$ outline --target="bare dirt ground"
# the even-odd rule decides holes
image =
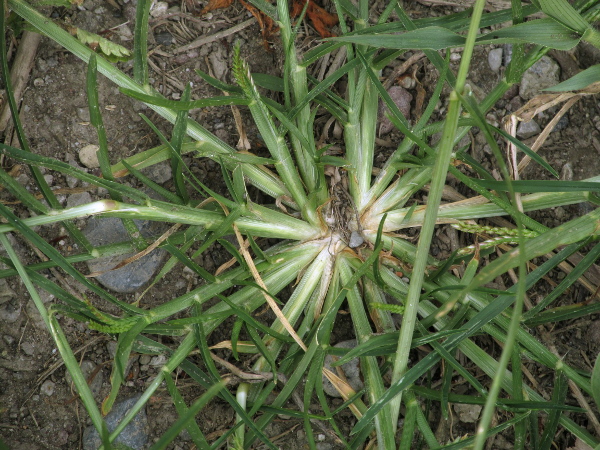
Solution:
[[[0,437],[13,449],[81,449],[83,431],[90,421],[70,385],[52,342],[23,285],[15,278],[0,282]],[[231,81],[229,70],[234,40],[243,40],[243,53],[254,72],[281,75],[281,50],[276,37],[266,52],[257,22],[237,3],[224,10],[216,10],[201,18],[187,12],[188,1],[168,1],[168,9],[151,18],[150,63],[153,86],[168,98],[178,99],[186,83],[192,83],[193,99],[221,94],[197,77],[194,68],[213,73],[219,79]],[[85,64],[49,40],[42,38],[21,104],[21,115],[32,151],[80,166],[79,149],[97,142],[96,132],[90,124],[85,93]],[[597,96],[580,101],[567,114],[563,128],[552,133],[539,153],[565,177],[580,180],[600,173],[600,107]],[[108,135],[112,163],[157,145],[159,141],[138,114],[145,113],[168,137],[171,128],[147,108],[123,96],[109,80],[99,76],[100,103]],[[85,0],[80,8],[44,10],[49,17],[98,33],[131,49],[135,0]],[[64,318],[61,323],[78,358],[88,365],[98,402],[109,392],[110,360],[115,345],[110,336],[87,329],[86,325]],[[562,323],[543,335],[572,366],[590,371],[600,343],[600,327],[593,316],[580,321]],[[215,107],[192,111],[193,118],[234,147],[239,139],[229,107]],[[150,444],[176,420],[177,414],[166,391],[159,392],[147,406]],[[279,418],[266,431],[282,449],[307,449],[301,421]],[[195,282],[179,270],[168,276],[143,299],[149,305],[159,304],[185,292]],[[216,401],[198,420],[210,441],[232,426],[236,418],[226,405]],[[491,48],[478,48],[469,79],[476,93],[489,91],[503,73],[491,69],[487,59]],[[123,396],[139,393],[160,367],[146,356],[135,357]],[[569,55],[553,53],[562,70],[561,80],[598,61],[599,51],[584,47]],[[100,198],[97,190],[49,171],[50,186],[62,189],[64,203],[85,191],[94,199]],[[558,208],[538,214],[535,218],[552,227],[584,213],[587,206]],[[408,68],[429,97],[436,79],[434,69],[420,58]],[[220,187],[220,169],[213,162],[188,160],[194,172],[211,187]],[[513,89],[487,118],[499,122],[525,102]],[[493,167],[492,158],[479,136],[469,136],[470,154],[487,167]],[[456,420],[453,429],[440,421],[439,438],[451,439],[474,429],[474,424]],[[39,231],[67,253],[73,250],[59,225]],[[448,6],[428,8],[417,2],[403,2],[414,17],[446,14]],[[543,391],[551,392],[552,375],[531,364],[531,374]],[[13,167],[12,161],[2,161],[22,185],[32,187],[32,179],[25,167]],[[202,262],[211,273],[228,257],[217,247]],[[584,301],[591,295],[583,286],[576,286],[561,301],[566,304]],[[190,379],[182,378],[178,386],[189,401],[201,392]],[[39,261],[33,250],[17,238],[15,245],[27,263]],[[530,295],[534,299],[565,276],[557,271]],[[397,132],[381,136],[382,156],[402,138]],[[242,107],[250,143],[260,147],[260,139]],[[307,24],[301,38],[306,49],[319,37]],[[335,338],[338,342],[353,337],[351,326],[341,327]],[[182,449],[193,448],[184,432],[171,448]],[[442,253],[450,251],[443,228],[436,248]],[[338,448],[334,440],[323,434],[320,449]],[[550,177],[532,165],[524,175],[532,177]],[[488,347],[489,354],[499,354],[501,347],[490,339]],[[3,138],[6,144],[17,145],[15,136],[8,132]],[[210,337],[215,343],[227,338],[226,330]],[[403,62],[405,57],[383,72],[386,77]],[[543,128],[556,111],[550,112],[539,121]],[[15,201],[0,189],[0,201]],[[575,443],[565,438],[559,448],[569,448]],[[414,114],[418,87],[414,86],[412,108]],[[120,63],[121,68],[130,73],[132,63]],[[495,448],[511,448],[499,439]],[[137,294],[128,294],[121,297],[133,302]],[[438,421],[437,411],[432,411],[432,421]],[[353,424],[352,416],[348,415],[348,430]],[[498,279],[498,286],[511,281]],[[536,135],[525,141],[532,145]],[[324,73],[328,67],[316,68]],[[329,138],[335,142],[335,132]]]

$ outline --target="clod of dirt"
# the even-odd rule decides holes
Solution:
[[[400,111],[407,119],[410,117],[411,103],[413,96],[407,90],[400,86],[393,86],[387,91],[395,105],[397,106]],[[379,108],[379,119],[380,123],[379,128],[379,135],[383,136],[391,132],[394,126],[387,116],[385,114],[390,112],[386,105],[380,99]]]
[[[145,408],[142,408],[131,422],[125,428],[114,441],[114,444],[123,444],[135,450],[140,450],[145,447],[149,439],[147,417]],[[140,395],[123,401],[115,405],[112,410],[105,419],[109,432],[113,431],[142,395]],[[98,433],[92,425],[85,429],[83,437],[83,446],[84,450],[94,450],[100,447],[102,443]]]
[[[553,86],[559,83],[560,67],[554,60],[547,56],[543,56],[541,59],[526,71],[522,79],[520,87],[519,94],[523,99],[529,100],[541,93],[542,90]]]

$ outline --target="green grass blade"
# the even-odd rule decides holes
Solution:
[[[147,43],[148,27],[149,14],[152,1],[150,0],[140,0],[136,7],[136,15],[134,33],[134,65],[133,69],[134,75],[134,80],[141,86],[145,88],[149,85],[148,76],[148,65],[147,61],[148,49]]]

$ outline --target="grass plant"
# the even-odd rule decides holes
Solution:
[[[592,374],[567,365],[547,344],[530,332],[531,328],[599,312],[598,302],[578,307],[556,306],[556,301],[597,258],[600,210],[594,209],[555,228],[546,228],[526,212],[587,201],[597,206],[600,176],[575,182],[519,180],[507,167],[500,149],[506,139],[555,176],[557,172],[527,146],[486,122],[486,114],[510,87],[551,48],[571,49],[582,40],[597,46],[600,40],[593,24],[600,11],[597,1],[538,0],[526,6],[512,0],[510,9],[485,13],[485,1],[477,0],[472,9],[441,17],[412,20],[400,3],[390,2],[379,17],[371,17],[369,1],[332,0],[342,33],[301,54],[295,46],[299,23],[291,20],[287,0],[250,2],[278,24],[285,61],[280,79],[253,74],[237,45],[232,63],[234,84],[225,84],[199,71],[198,76],[229,95],[193,101],[187,88],[178,102],[164,98],[150,86],[146,61],[149,0],[138,0],[132,78],[42,15],[25,0],[2,1],[2,64],[7,75],[5,11],[9,10],[88,64],[87,86],[92,122],[98,132],[102,178],[33,152],[20,125],[8,78],[6,86],[21,149],[0,144],[0,154],[30,166],[46,202],[40,201],[0,169],[0,182],[34,215],[22,220],[7,206],[0,204],[0,244],[8,251],[0,277],[19,276],[31,294],[73,378],[82,401],[106,449],[160,386],[166,386],[180,418],[152,448],[165,448],[186,428],[198,448],[278,448],[264,430],[280,414],[303,420],[308,447],[315,448],[318,426],[331,431],[344,448],[482,448],[497,432],[513,438],[514,448],[550,448],[558,432],[596,447],[600,441],[574,418],[597,412],[565,402],[568,384],[588,395],[594,395]],[[152,285],[182,263],[204,281],[188,293],[152,308],[126,303],[74,268],[75,263],[110,254],[146,249],[155,244],[171,254]],[[114,81],[124,94],[143,102],[174,125],[170,140],[144,116],[163,144],[112,165],[96,92],[97,71]],[[56,317],[59,313],[88,323],[90,328],[116,336],[117,350],[112,369],[111,393],[100,406],[95,402]],[[406,52],[422,49],[439,74],[421,117],[412,122],[401,113],[380,81],[381,69]],[[187,116],[190,109],[230,104],[248,108],[267,150],[262,156],[230,147]],[[116,430],[109,432],[103,419],[119,396],[131,352],[167,355],[167,361]],[[495,228],[500,256],[482,265],[485,250],[456,252],[441,261],[430,256],[434,231],[443,224],[454,224],[461,230],[482,234],[493,231],[484,225],[503,215],[515,228]],[[513,44],[513,56],[504,76],[483,101],[476,101],[467,80],[475,45]],[[447,419],[450,403],[485,405],[475,435],[439,443],[424,406],[432,407]],[[63,210],[39,173],[40,166],[107,189],[110,198]],[[122,218],[132,240],[94,249],[71,220],[92,215]],[[216,396],[229,404],[238,424],[211,443],[193,417]],[[524,310],[524,297],[542,278],[583,248],[588,253],[571,274],[534,309]],[[230,316],[236,319],[228,345],[237,376],[224,380],[206,338]],[[390,119],[405,136],[383,164],[376,167],[376,130],[380,100],[388,107]],[[53,266],[86,287],[92,295],[114,304],[122,315],[108,315],[39,272]],[[494,153],[501,177],[498,181],[457,144],[470,132],[482,133]],[[77,256],[63,256],[35,231],[38,226],[61,222],[83,251]],[[184,165],[189,157],[211,159],[220,165],[228,193],[215,192]],[[327,354],[339,356],[338,365],[358,356],[365,388],[356,393],[341,377],[322,367]],[[335,154],[315,138],[315,119],[324,115],[333,116],[343,128],[342,154]],[[521,366],[526,362],[543,365],[556,374],[553,398],[545,398],[524,378]],[[220,274],[209,273],[195,262],[214,242],[222,242],[236,263]],[[334,348],[330,339],[341,309],[348,309],[358,346],[348,352]],[[169,192],[145,178],[139,169],[168,159],[174,171],[174,192]],[[16,233],[45,254],[49,261],[23,266],[5,234]],[[344,64],[320,82],[310,74],[313,63],[341,47],[347,53]],[[164,240],[139,238],[133,218],[178,224]],[[172,376],[179,368],[207,391],[191,405],[186,404]],[[473,196],[461,201],[442,201],[449,174],[468,187]],[[166,198],[160,202],[117,181],[125,171]],[[599,79],[593,69],[554,89],[581,90]],[[485,287],[488,283],[517,269],[517,282],[505,292]],[[335,409],[323,391],[323,375],[332,380],[345,402]],[[483,334],[502,344],[501,355],[487,355],[476,336]],[[267,303],[276,318],[267,327],[252,314]],[[450,49],[463,47],[461,64],[455,75],[450,65]],[[357,418],[349,434],[339,419],[347,408]],[[449,95],[445,117],[433,120],[436,105]],[[240,370],[243,353],[255,354],[251,372]],[[39,300],[39,289],[52,294],[59,300],[48,307]],[[468,394],[454,393],[453,379],[465,381]],[[172,347],[159,343],[161,335],[177,336]],[[416,245],[404,234],[415,227],[419,230]],[[249,187],[261,192],[261,204],[250,199]],[[484,377],[460,364],[465,357]],[[532,269],[528,262],[540,256],[544,263]],[[268,91],[281,92],[282,103],[274,101]],[[429,349],[416,362],[415,347]],[[536,419],[539,411],[546,415],[541,430]],[[340,80],[348,87],[341,93],[336,89]],[[438,132],[442,138],[434,145],[431,137]],[[223,239],[233,235],[237,248]],[[418,202],[427,187],[427,203]]]

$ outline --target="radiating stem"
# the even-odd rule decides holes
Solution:
[[[425,217],[419,240],[416,258],[408,294],[405,303],[405,311],[400,332],[392,376],[392,383],[396,383],[406,371],[408,366],[409,351],[414,331],[423,281],[431,242],[436,222],[437,214],[453,147],[455,135],[460,114],[460,102],[459,97],[463,92],[477,32],[485,3],[485,0],[478,0],[475,4],[461,64],[455,86],[455,90],[451,92],[449,108],[443,133],[438,149],[438,155],[434,166],[432,180]],[[392,417],[392,425],[396,426],[400,410],[401,392],[393,401],[394,409]]]

